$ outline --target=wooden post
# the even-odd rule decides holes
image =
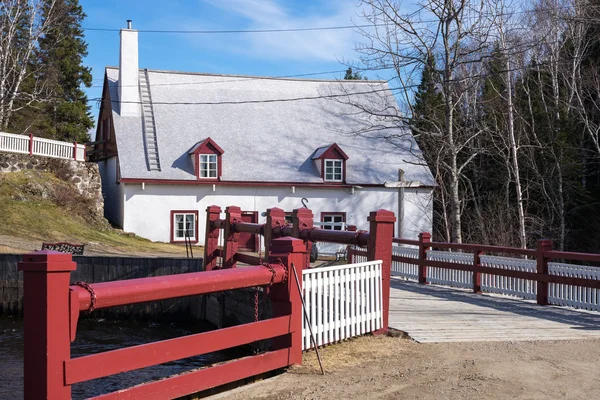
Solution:
[[[418,283],[423,284],[427,284],[427,268],[426,263],[427,255],[427,251],[430,247],[429,244],[431,241],[431,234],[427,232],[423,232],[419,234],[419,262],[418,279]]]
[[[71,399],[71,387],[65,384],[64,363],[70,359],[70,325],[69,294],[70,272],[75,270],[76,266],[70,254],[48,251],[41,251],[24,255],[17,268],[23,272],[24,288],[24,307],[26,311],[24,317],[24,400],[48,399],[53,400]]]
[[[379,210],[370,213],[368,220],[370,223],[370,230],[367,253],[368,257],[368,261],[382,260],[382,297],[383,323],[382,328],[374,333],[384,333],[388,331],[391,275],[392,251],[392,242],[394,227],[396,220],[394,213],[386,210]]]
[[[235,231],[234,224],[238,222],[243,222],[241,217],[242,213],[241,208],[236,206],[228,206],[225,211],[226,215],[225,220],[224,235],[223,264],[223,269],[235,268],[236,266],[235,256],[238,250],[239,233]]]
[[[313,214],[311,210],[306,208],[299,209],[293,209],[293,224],[292,237],[299,238],[299,232],[305,229],[312,229],[314,226],[314,218]]]
[[[549,259],[545,256],[545,252],[552,250],[553,244],[551,240],[546,239],[542,239],[537,241],[536,253],[537,269],[537,274],[541,276],[548,276],[548,263]],[[548,282],[542,281],[537,281],[537,304],[542,305],[548,305]]]
[[[278,263],[280,259],[288,273],[288,278],[286,282],[272,286],[269,291],[272,302],[272,312],[273,318],[288,315],[292,315],[292,325],[290,329],[293,333],[272,339],[272,344],[273,350],[288,348],[288,364],[302,364],[302,333],[303,309],[301,301],[301,294],[297,288],[296,278],[292,267],[292,263],[294,265],[298,278],[301,289],[302,287],[302,271],[306,268],[307,252],[307,246],[302,240],[289,237],[284,237],[272,240],[271,251],[268,259],[271,264]]]
[[[213,226],[213,223],[220,218],[221,208],[215,205],[207,207],[205,243],[204,254],[204,270],[207,271],[214,270],[217,266],[217,258],[219,255],[218,243],[219,239],[220,229]]]
[[[474,258],[473,263],[474,270],[473,271],[473,292],[478,294],[482,294],[481,287],[481,272],[478,271],[481,266],[481,256],[484,252],[477,249],[473,253]]]
[[[314,226],[314,218],[313,214],[311,210],[307,208],[303,208],[299,209],[293,209],[293,220],[292,237],[299,238],[300,231],[307,229],[312,229]],[[307,241],[307,251],[309,259],[312,251],[313,242]],[[310,264],[306,267],[310,269]]]
[[[353,249],[351,245],[348,245],[347,248],[347,260],[349,264],[355,263],[354,262],[354,258]],[[348,231],[355,232],[358,230],[357,229],[356,225],[346,225],[346,230]]]
[[[73,145],[73,159],[76,160],[77,160],[77,142],[74,142]]]
[[[274,230],[278,228],[281,229],[285,224],[285,213],[283,209],[277,208],[272,208],[266,210],[266,223],[264,229],[264,240],[265,254],[269,255],[270,247],[271,243],[274,237]]]
[[[33,154],[33,134],[30,133],[29,136],[29,155],[32,156]]]

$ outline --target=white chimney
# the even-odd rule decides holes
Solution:
[[[120,50],[119,73],[119,89],[120,115],[126,117],[139,117],[140,113],[140,99],[138,83],[139,76],[138,67],[138,30],[131,30],[131,20],[127,20],[127,29],[121,29],[120,34]]]

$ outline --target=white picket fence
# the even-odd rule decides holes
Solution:
[[[481,274],[481,291],[486,292],[528,299],[532,300],[536,299],[537,287],[536,282],[530,280],[487,274]],[[535,273],[537,270],[537,262],[534,260],[506,257],[483,255],[479,258],[482,266],[518,271]],[[469,254],[471,258],[474,256]]]
[[[0,132],[0,151],[24,154],[30,154],[30,148],[32,155],[44,156],[53,158],[72,159],[79,161],[85,161],[85,145],[65,142],[36,137]]]
[[[578,286],[550,283],[549,288],[548,300],[552,304],[584,309],[594,311],[600,311],[600,290],[593,288],[586,288]],[[550,262],[548,266],[550,274],[569,277],[574,277],[599,280],[600,278],[600,267],[594,267],[577,265],[565,263],[558,263]]]
[[[548,299],[550,304],[565,306],[595,311],[600,311],[600,290],[570,285],[550,283]],[[536,300],[537,290],[537,283],[531,280],[481,273],[481,291],[531,300]],[[468,289],[473,289],[473,273],[469,271],[463,271],[434,267],[427,267],[427,279],[429,283]],[[481,255],[480,260],[482,266],[534,273],[538,270],[536,260],[486,255]],[[600,280],[600,267],[586,266],[566,263],[548,262],[549,273],[553,275]],[[463,253],[429,250],[426,259],[464,264],[473,264],[473,253]],[[418,266],[414,264],[392,261],[391,274],[412,281],[418,281]],[[419,250],[415,247],[393,246],[393,254],[400,256],[417,259]],[[365,256],[355,255],[354,259],[358,262],[366,260]],[[367,250],[364,248],[354,248],[358,250]]]
[[[337,342],[378,330],[382,327],[383,320],[382,301],[382,279],[381,260],[361,263],[303,270],[303,292],[305,303],[313,333],[318,346]],[[310,332],[305,318],[303,320],[303,350],[314,347],[310,337]]]
[[[409,280],[416,281],[418,280],[418,269],[417,265],[413,264],[396,261],[392,261],[391,272],[392,275],[402,277]],[[417,259],[419,254],[419,249],[414,247],[396,246],[392,246],[392,254],[398,256]]]

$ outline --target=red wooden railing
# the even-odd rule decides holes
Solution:
[[[393,255],[392,260],[397,262],[418,265],[418,283],[427,284],[427,267],[434,267],[473,272],[473,292],[481,293],[481,273],[530,280],[537,283],[537,304],[548,305],[548,288],[550,283],[561,284],[600,289],[600,280],[577,277],[570,277],[550,274],[548,270],[548,263],[553,260],[572,260],[598,263],[600,268],[600,254],[596,254],[556,251],[552,249],[552,241],[545,239],[538,241],[536,250],[477,244],[463,244],[440,242],[432,242],[430,234],[425,232],[419,235],[419,240],[412,240],[397,238],[393,238],[393,242],[398,244],[415,246],[419,247],[419,257],[415,258]],[[486,253],[521,256],[536,258],[537,268],[536,272],[519,271],[493,267],[481,266],[481,256]],[[473,264],[463,264],[452,262],[427,260],[427,251],[431,249],[440,249],[466,251],[473,254]],[[367,256],[367,251],[349,248],[350,257],[357,255]]]
[[[239,359],[220,365],[193,371],[100,396],[99,399],[176,398],[286,366],[302,362],[302,307],[296,282],[288,278],[292,264],[301,275],[306,259],[306,245],[300,240],[291,238],[273,240],[268,264],[235,269],[220,270],[101,283],[69,286],[70,272],[77,268],[70,254],[43,251],[25,255],[18,268],[24,273],[24,306],[27,310],[24,319],[24,383],[26,400],[50,399],[55,400],[70,399],[73,384],[180,359],[234,347],[265,339],[272,339],[272,349],[266,353]],[[269,292],[272,303],[272,319],[265,320],[207,332],[75,358],[70,357],[70,344],[75,339],[79,315],[81,311],[258,286],[272,285]]]
[[[392,252],[392,238],[396,219],[393,212],[385,210],[372,211],[369,215],[369,231],[342,231],[314,228],[312,211],[306,208],[292,210],[292,224],[286,222],[284,210],[277,208],[268,209],[266,213],[266,223],[262,224],[243,222],[241,217],[242,211],[238,206],[228,206],[225,211],[225,218],[221,219],[221,208],[217,206],[208,206],[207,211],[204,261],[207,270],[213,270],[219,268],[235,268],[238,262],[256,263],[261,258],[238,252],[238,240],[241,232],[259,235],[264,238],[265,252],[268,253],[274,238],[289,237],[301,239],[307,244],[307,257],[312,243],[320,241],[368,247],[366,253],[368,261],[382,260],[382,294],[383,324],[379,334],[388,331],[390,287]],[[222,229],[224,244],[221,250],[218,244]],[[306,264],[310,265],[307,258]]]

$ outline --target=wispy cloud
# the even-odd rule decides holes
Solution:
[[[279,29],[352,25],[358,10],[353,2],[341,0],[330,0],[319,5],[319,3],[294,8],[283,0],[199,0],[205,5],[209,5],[217,11],[235,19],[240,22],[244,29]],[[351,29],[344,30],[308,31],[298,32],[241,34],[233,44],[231,40],[227,41],[228,50],[251,57],[283,60],[306,61],[334,61],[344,58],[354,58],[354,43],[359,39],[358,34]],[[195,21],[200,25],[207,26],[205,21]],[[221,39],[217,38],[213,45],[220,43]]]

